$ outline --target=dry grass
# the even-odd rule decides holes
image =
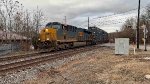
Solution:
[[[150,79],[146,79],[145,76],[145,75],[150,74],[150,61],[141,61],[136,57],[142,57],[142,55],[145,55],[143,51],[139,56],[117,56],[113,55],[113,53],[114,51],[108,48],[101,49],[101,48],[94,52],[95,53],[87,54],[90,56],[81,59],[79,60],[69,61],[71,62],[63,65],[64,66],[59,67],[56,69],[50,69],[46,71],[42,72],[37,75],[37,80],[29,80],[23,83],[28,84],[150,84]],[[127,59],[129,58],[133,58],[135,57],[137,59]],[[147,51],[146,54],[146,55],[150,55]]]

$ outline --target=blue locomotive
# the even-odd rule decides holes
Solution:
[[[108,35],[107,32],[104,31],[100,29],[99,30],[95,30],[96,27],[91,27],[88,29],[79,28],[75,27],[76,26],[62,24],[58,22],[50,22],[46,24],[45,28],[43,28],[40,32],[38,43],[38,48],[41,49],[50,49],[48,48],[55,49],[63,49],[70,48],[78,46],[84,46],[89,45],[96,44],[100,42],[105,42],[106,39],[108,39]]]

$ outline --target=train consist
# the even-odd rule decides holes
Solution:
[[[94,44],[107,42],[108,38],[108,33],[96,27],[89,27],[89,29],[78,28],[76,27],[75,26],[62,24],[58,22],[51,22],[47,24],[40,32],[40,33],[37,46],[40,49],[49,49],[49,48],[58,50],[60,49],[73,48],[71,47],[81,46],[92,45]]]

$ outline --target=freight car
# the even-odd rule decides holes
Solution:
[[[52,48],[50,49],[58,50],[63,49],[70,48],[78,46],[83,46],[95,44],[106,42],[107,42],[108,38],[108,33],[103,30],[100,29],[96,27],[89,27],[89,29],[78,28],[76,27],[75,26],[62,24],[58,22],[50,22],[45,26],[46,27],[42,29],[40,33],[38,43],[37,45],[39,49],[47,49]]]

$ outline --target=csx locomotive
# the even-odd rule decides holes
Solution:
[[[95,27],[91,27],[88,29],[78,28],[74,26],[62,24],[58,22],[48,22],[50,23],[46,24],[45,28],[43,28],[40,32],[38,44],[38,48],[41,49],[49,49],[49,48],[58,50],[60,49],[73,48],[71,47],[82,46],[96,44],[100,42],[104,42],[108,39],[108,35],[106,31],[105,33],[104,31],[99,29]]]

